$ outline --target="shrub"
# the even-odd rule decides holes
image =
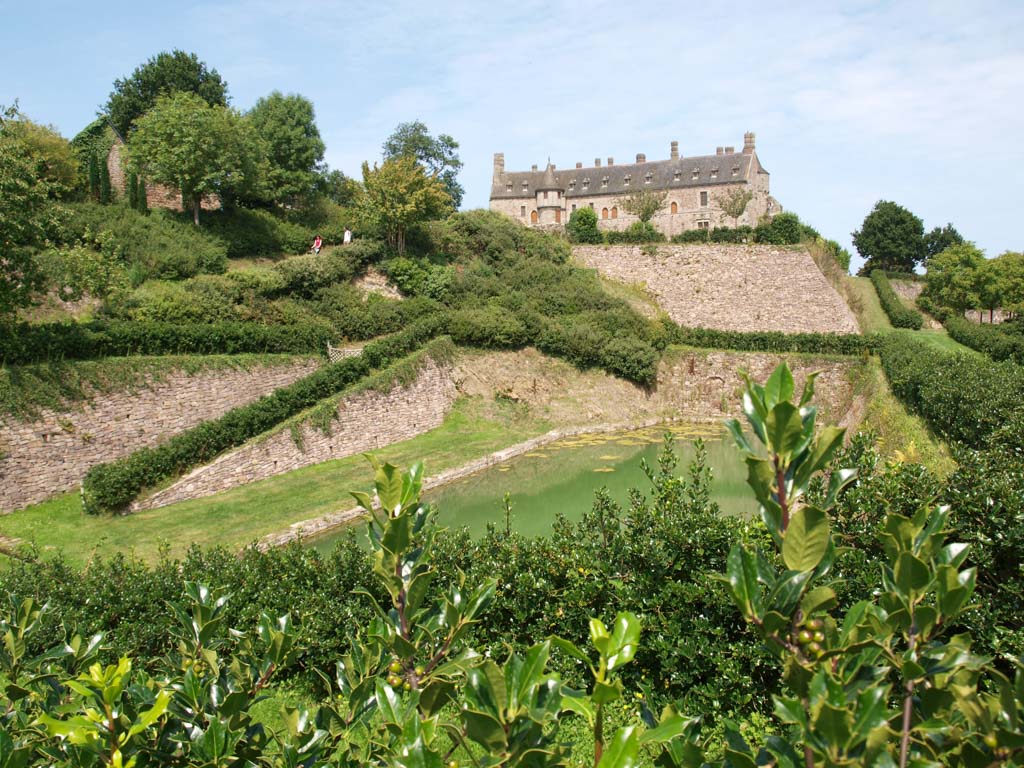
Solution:
[[[1018,335],[1004,332],[999,326],[975,324],[960,316],[951,313],[945,320],[944,325],[950,336],[956,341],[980,352],[997,361],[1010,360],[1019,364],[1024,364],[1024,338]]]
[[[597,213],[587,205],[572,212],[566,227],[566,233],[570,241],[574,243],[591,244],[603,242],[598,225]]]
[[[923,324],[923,317],[920,313],[905,306],[893,289],[885,273],[881,270],[872,270],[870,277],[880,301],[882,307],[895,327],[900,328],[920,329]]]
[[[876,336],[864,336],[853,334],[839,334],[805,333],[789,334],[773,331],[749,332],[715,330],[716,329],[683,327],[672,324],[667,331],[672,343],[696,347],[780,353],[797,352],[846,355],[859,355],[877,350],[881,339]]]
[[[805,234],[805,229],[799,218],[795,213],[783,212],[772,217],[766,222],[759,223],[754,230],[754,241],[758,243],[764,243],[777,245],[794,244],[801,242]]]
[[[374,369],[383,367],[410,353],[437,334],[441,325],[438,317],[419,322],[404,332],[367,345],[359,356],[348,358],[326,366],[306,377],[250,404],[233,409],[223,416],[176,435],[156,448],[146,448],[113,462],[95,466],[87,473],[82,486],[84,508],[91,513],[122,511],[145,488],[177,475],[211,459],[224,450],[237,446],[271,428],[287,418],[354,383]]]
[[[746,243],[753,242],[753,228],[746,226],[739,226],[734,228],[724,227],[717,227],[711,230],[709,238],[711,242],[720,243]]]
[[[675,235],[671,238],[671,242],[679,244],[706,243],[710,241],[710,231],[706,229],[694,229],[685,231]]]
[[[666,238],[654,225],[649,222],[636,221],[629,225],[626,229],[621,231],[607,230],[603,232],[604,241],[609,244],[640,244],[665,242]]]
[[[490,306],[485,308],[456,310],[451,313],[447,331],[456,343],[475,347],[509,349],[522,347],[528,342],[529,338],[526,326],[514,315],[496,306]]]
[[[204,215],[202,228],[220,243],[230,258],[262,256],[278,256],[284,254],[299,254],[308,252],[316,233],[313,228],[290,222],[267,211],[241,208],[235,208],[230,210],[212,211]]]

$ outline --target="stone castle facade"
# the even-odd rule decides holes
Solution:
[[[535,164],[530,171],[519,172],[505,171],[504,153],[495,153],[490,208],[534,227],[561,228],[577,208],[588,206],[597,214],[599,228],[623,231],[638,218],[623,209],[623,199],[639,190],[663,191],[666,196],[663,206],[650,222],[668,237],[690,229],[709,229],[719,226],[756,225],[761,218],[779,213],[783,208],[770,194],[768,173],[760,163],[755,150],[755,133],[747,132],[742,152],[738,153],[731,147],[718,147],[714,155],[686,157],[679,154],[677,142],[672,140],[669,159],[647,162],[645,154],[637,154],[634,164],[616,165],[610,156],[603,167],[600,157],[587,169],[578,161],[573,169],[558,170],[550,161],[542,172]],[[743,213],[735,220],[721,210],[720,201],[735,190],[748,191],[752,196]]]

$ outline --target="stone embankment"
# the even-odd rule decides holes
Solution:
[[[43,409],[34,420],[20,422],[9,417],[0,421],[0,511],[9,512],[76,487],[90,467],[125,456],[139,449],[157,445],[165,439],[268,394],[313,372],[321,363],[316,359],[281,360],[271,365],[257,365],[250,368],[217,368],[193,373],[177,370],[149,379],[127,391],[98,393],[81,407],[58,410]]]
[[[674,321],[684,326],[736,331],[758,331],[859,333],[856,320],[844,301],[828,282],[804,249],[763,245],[709,245],[658,245],[653,255],[646,255],[639,246],[575,246],[572,252],[579,263],[598,270],[603,276],[628,284],[642,284]]]

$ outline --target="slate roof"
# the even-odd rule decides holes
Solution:
[[[535,192],[547,189],[562,189],[566,198],[585,197],[608,194],[627,194],[641,189],[662,190],[690,187],[706,187],[718,184],[736,183],[748,179],[753,158],[755,171],[766,172],[752,154],[733,153],[729,154],[687,157],[634,164],[562,169],[553,170],[555,185],[550,185],[550,179],[545,180],[546,171],[505,172],[492,181],[491,199],[513,199],[532,196]],[[645,183],[647,173],[651,173],[651,183]],[[525,180],[528,186],[524,196],[522,185]],[[626,176],[630,177],[630,184],[626,184]],[[585,190],[584,180],[590,180]],[[711,171],[717,171],[714,179]]]

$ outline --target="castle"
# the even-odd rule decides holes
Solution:
[[[668,237],[690,229],[708,229],[718,226],[756,225],[759,219],[779,213],[783,208],[769,193],[769,174],[759,162],[755,149],[755,133],[746,132],[742,153],[736,153],[733,147],[718,147],[715,155],[684,157],[679,154],[677,141],[671,141],[670,159],[647,162],[645,154],[636,154],[636,163],[618,166],[610,156],[604,167],[598,157],[590,169],[577,162],[574,169],[558,170],[550,161],[542,172],[535,164],[529,172],[505,172],[503,153],[495,153],[490,208],[536,227],[560,228],[577,208],[588,206],[597,213],[599,228],[623,230],[638,219],[623,209],[623,199],[640,189],[666,193],[664,205],[650,222]],[[734,219],[723,212],[719,202],[736,190],[749,192],[751,197],[742,214]]]

